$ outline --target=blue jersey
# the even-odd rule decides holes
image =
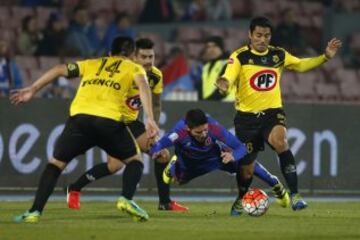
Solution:
[[[211,117],[207,115],[208,121],[208,136],[204,143],[200,143],[194,138],[190,134],[186,127],[185,119],[178,121],[173,129],[159,140],[150,150],[150,156],[160,151],[160,150],[175,145],[175,153],[181,161],[179,167],[185,169],[201,169],[201,171],[208,172],[215,169],[220,169],[223,165],[220,155],[222,151],[231,151],[235,160],[238,161],[247,154],[246,146],[224,127]]]

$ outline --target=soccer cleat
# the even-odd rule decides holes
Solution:
[[[117,208],[127,213],[131,216],[132,216],[134,221],[146,221],[149,219],[149,215],[146,212],[146,211],[139,207],[133,200],[129,200],[124,197],[120,197],[117,202]]]
[[[275,185],[272,189],[276,198],[276,201],[280,206],[285,208],[290,206],[290,198],[288,193],[282,184],[279,181],[279,183]]]
[[[239,216],[241,215],[243,210],[242,203],[241,199],[238,197],[233,204],[231,208],[230,215],[233,216]]]
[[[24,214],[20,215],[14,217],[14,222],[21,223],[21,222],[30,223],[35,223],[39,222],[40,216],[41,215],[39,211],[36,211],[32,212],[26,211]]]
[[[171,211],[178,212],[186,212],[190,209],[189,208],[181,205],[175,201],[171,201],[168,203],[159,203],[158,211],[159,210]]]
[[[295,211],[305,209],[307,206],[307,204],[303,199],[299,193],[295,193],[297,194],[293,194],[291,195],[292,209]]]
[[[80,191],[72,191],[68,188],[70,187],[68,186],[65,188],[66,192],[66,199],[68,206],[68,208],[76,210],[79,210],[80,208],[80,195],[81,195]]]
[[[174,177],[171,174],[171,169],[176,166],[175,165],[177,158],[175,154],[171,159],[170,161],[165,168],[163,172],[163,180],[165,184],[169,184],[174,181]]]

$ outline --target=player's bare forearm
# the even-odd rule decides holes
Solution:
[[[33,88],[36,94],[36,92],[37,92],[50,83],[56,80],[58,77],[63,76],[67,77],[68,71],[66,65],[62,64],[61,65],[57,65],[52,68],[46,72],[30,86]]]
[[[222,77],[221,77],[217,79],[215,85],[218,88],[220,93],[224,95],[227,94],[227,93],[229,89],[229,82],[226,78]]]
[[[143,106],[145,114],[147,115],[147,117],[153,120],[154,120],[154,116],[152,108],[152,101],[151,94],[151,90],[149,86],[145,76],[142,75],[135,78],[135,82],[139,89],[141,102]]]
[[[161,95],[159,94],[153,94],[152,97],[153,103],[153,107],[154,119],[157,124],[159,123],[160,116],[161,110]]]

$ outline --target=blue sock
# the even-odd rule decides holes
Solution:
[[[278,178],[274,175],[273,175],[262,165],[261,165],[257,160],[255,164],[254,175],[256,176],[265,182],[271,187],[272,187],[279,183],[279,182]]]

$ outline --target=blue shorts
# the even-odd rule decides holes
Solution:
[[[225,171],[231,173],[235,173],[239,171],[239,162],[231,162],[227,164],[222,163],[222,159],[219,157],[204,161],[196,161],[187,159],[177,155],[177,160],[175,164],[175,175],[176,179],[179,184],[184,184],[195,178],[206,174],[215,170],[220,170]]]

